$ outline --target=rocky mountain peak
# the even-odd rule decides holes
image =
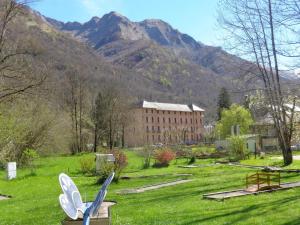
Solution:
[[[102,16],[104,17],[101,18],[101,22],[104,23],[110,24],[115,23],[113,24],[122,23],[131,23],[131,21],[126,17],[116,12],[113,11],[109,13]]]
[[[113,11],[100,17],[94,17],[90,20],[82,25],[76,22],[68,23],[61,27],[59,27],[55,24],[60,30],[71,31],[78,37],[88,41],[94,48],[99,48],[104,45],[117,40],[134,41],[152,41],[160,45],[174,47],[193,49],[198,49],[202,46],[189,35],[181,33],[166,22],[159,19],[147,19],[141,22],[133,22],[119,13]]]

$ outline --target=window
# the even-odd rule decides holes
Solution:
[[[157,121],[159,124],[160,120],[159,117],[157,117]]]
[[[170,114],[170,111],[168,111],[168,114]]]
[[[148,117],[146,117],[146,121],[148,124]]]
[[[196,125],[198,121],[197,120],[196,118]]]
[[[148,132],[149,132],[149,128],[148,125],[146,129],[147,131]]]
[[[182,118],[180,118],[180,122],[182,125]]]
[[[173,113],[176,115],[176,112]]]
[[[148,113],[148,110],[146,108],[146,113]]]
[[[158,141],[161,141],[161,138],[159,134],[158,137]]]
[[[185,115],[187,115],[187,112],[185,112]]]
[[[154,135],[152,135],[152,139],[154,142]]]
[[[152,108],[151,113],[153,113],[153,109]]]
[[[159,111],[157,111],[157,114],[159,114]]]
[[[163,115],[165,112],[166,111],[163,111]]]
[[[154,118],[152,116],[152,124],[154,122]]]
[[[192,117],[190,120],[192,124]]]
[[[158,126],[158,132],[160,132],[160,126]]]
[[[147,134],[147,143],[149,140],[149,136]]]
[[[174,120],[176,124],[177,122],[177,121],[175,117]]]
[[[191,132],[193,132],[193,127],[191,127]]]
[[[186,117],[186,125],[188,121]]]
[[[152,126],[152,130],[154,133],[155,128],[154,130],[154,126]]]
[[[163,123],[165,123],[165,118],[163,118]]]
[[[169,123],[171,123],[171,118],[169,118]]]
[[[180,112],[180,116],[182,113],[183,112]]]

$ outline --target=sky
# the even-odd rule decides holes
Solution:
[[[168,23],[174,28],[193,37],[196,40],[208,45],[221,46],[222,41],[218,38],[217,27],[217,6],[218,0],[39,0],[38,2],[32,3],[31,7],[46,16],[61,21],[66,22],[70,21],[87,22],[91,17],[96,16],[100,17],[107,13],[114,11],[120,13],[135,22],[144,20],[145,19],[161,19]]]

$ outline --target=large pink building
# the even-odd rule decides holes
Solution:
[[[203,125],[204,110],[194,104],[190,105],[152,102],[143,101],[142,104],[132,109],[132,119],[125,131],[125,142],[128,147],[133,147],[163,143],[163,144],[196,143],[202,140],[204,130]]]

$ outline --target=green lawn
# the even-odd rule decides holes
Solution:
[[[161,225],[189,224],[230,225],[247,224],[256,225],[293,225],[300,224],[300,188],[253,196],[248,196],[231,199],[220,202],[202,199],[202,194],[240,188],[244,187],[246,173],[256,172],[251,169],[221,165],[199,168],[188,169],[176,167],[180,164],[185,164],[187,160],[181,160],[167,168],[153,168],[141,170],[142,160],[133,152],[126,151],[130,162],[124,174],[135,178],[128,180],[121,180],[119,184],[111,184],[107,199],[116,200],[118,204],[112,207],[113,224],[146,225],[150,224]],[[6,181],[4,171],[0,171],[0,193],[14,196],[9,200],[0,201],[0,225],[27,224],[43,224],[58,225],[65,216],[58,203],[58,197],[61,191],[58,181],[58,173],[64,172],[70,175],[78,186],[84,199],[89,201],[93,199],[100,186],[95,185],[96,177],[85,177],[78,172],[80,155],[70,157],[52,157],[39,159],[37,172],[37,176],[29,176],[30,172],[27,168],[18,170],[18,179],[11,181]],[[125,195],[115,194],[118,190],[171,181],[181,178],[175,174],[183,174],[192,173],[187,179],[195,179],[188,183],[137,194]],[[278,164],[280,160],[268,157],[264,159],[252,159],[244,161],[245,164],[268,165]],[[300,176],[293,174],[283,174],[283,181],[291,181],[300,180]],[[215,160],[197,160],[195,164],[211,164]],[[290,168],[300,168],[300,161],[296,162]],[[141,174],[150,177],[140,178]],[[165,174],[165,176],[153,176]]]

